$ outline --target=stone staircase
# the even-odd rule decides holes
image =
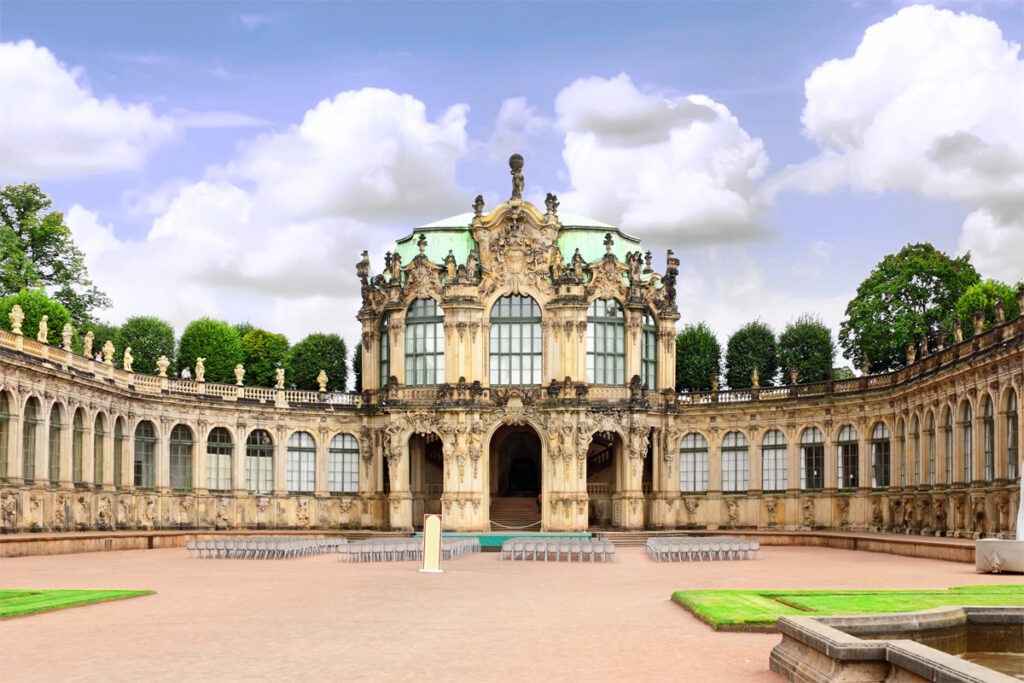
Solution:
[[[525,532],[536,532],[540,530],[540,513],[537,509],[537,503],[535,498],[521,497],[510,497],[508,498],[492,498],[490,506],[490,528],[492,532],[506,532],[510,533]]]
[[[616,547],[641,547],[645,546],[647,539],[652,535],[650,532],[638,531],[592,531],[594,537],[611,540]]]

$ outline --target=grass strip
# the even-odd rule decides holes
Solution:
[[[1000,586],[966,586],[942,590],[898,591],[871,590],[822,591],[786,590],[703,590],[679,591],[673,594],[672,599],[717,630],[750,631],[775,631],[775,621],[781,616],[801,615],[812,616],[904,612],[954,606],[1024,606],[1024,586],[1004,585]]]
[[[0,590],[0,619],[22,616],[61,609],[81,605],[153,594],[155,591],[107,590]]]

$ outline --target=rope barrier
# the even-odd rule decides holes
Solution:
[[[527,529],[531,527],[537,526],[542,523],[539,521],[523,526],[509,526],[498,523],[492,520],[489,520],[490,524],[504,529],[515,530]]]

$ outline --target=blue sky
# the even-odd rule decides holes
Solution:
[[[381,269],[383,251],[412,227],[465,211],[478,192],[492,205],[508,197],[508,155],[515,150],[526,156],[527,199],[558,192],[563,209],[619,225],[653,249],[658,270],[668,247],[684,262],[678,303],[685,323],[707,320],[724,342],[741,324],[760,317],[778,330],[804,312],[817,312],[835,331],[856,286],[882,257],[909,242],[928,240],[951,255],[970,250],[982,276],[1014,281],[1024,277],[1024,66],[1024,5],[1020,2],[952,2],[936,7],[884,2],[570,2],[566,3],[152,2],[4,2],[0,17],[0,183],[37,181],[67,218],[86,254],[94,278],[116,301],[104,316],[114,322],[135,314],[159,314],[181,329],[201,314],[254,323],[297,340],[311,331],[335,331],[354,342],[358,289],[353,266],[364,247]]]

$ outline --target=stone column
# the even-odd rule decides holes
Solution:
[[[276,430],[274,442],[273,485],[273,495],[285,495],[287,492],[287,430],[282,426],[278,426]]]
[[[206,495],[208,491],[209,478],[208,473],[207,445],[209,426],[205,420],[199,420],[193,429],[194,434],[192,468],[193,491],[198,495]]]
[[[231,475],[231,486],[233,495],[238,496],[246,494],[248,486],[246,476],[246,440],[249,434],[246,423],[237,423],[232,446]]]
[[[95,441],[95,418],[89,419],[83,418],[82,449],[82,484],[91,485],[103,482],[95,482],[94,471],[94,461],[96,457],[102,458],[102,453],[97,455],[94,451]]]
[[[322,427],[319,431],[319,437],[316,448],[315,462],[314,493],[315,497],[322,497],[329,496],[328,487],[328,471],[329,449],[328,430]]]
[[[174,423],[169,419],[165,418],[158,421],[159,429],[155,451],[155,486],[158,492],[169,492],[169,487],[170,433]]]

